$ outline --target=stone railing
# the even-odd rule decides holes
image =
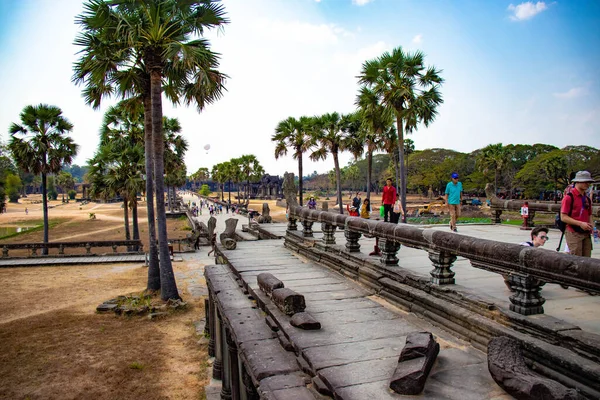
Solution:
[[[360,239],[362,235],[379,238],[379,247],[381,251],[380,265],[387,267],[397,266],[399,260],[397,255],[402,245],[427,251],[433,266],[430,282],[435,285],[449,285],[455,283],[452,267],[458,256],[468,259],[472,266],[507,276],[514,291],[510,298],[510,310],[525,315],[542,314],[545,300],[540,293],[542,282],[553,282],[600,294],[600,260],[581,257],[524,246],[477,238],[436,230],[419,228],[404,224],[399,225],[300,207],[291,207],[289,211],[288,231],[298,231],[298,220],[303,227],[301,236],[305,238],[313,238],[312,225],[319,222],[323,233],[322,242],[323,246],[336,245],[335,233],[337,229],[343,230],[346,239],[345,250],[348,254],[360,252]]]
[[[206,321],[205,332],[210,338],[208,349],[209,356],[214,357],[212,378],[221,381],[220,399],[245,399],[249,400],[268,399],[312,399],[325,397],[316,395],[307,387],[311,379],[302,372],[299,362],[293,352],[287,351],[280,345],[273,320],[258,309],[257,304],[232,273],[226,265],[214,265],[205,267],[204,273],[208,289],[209,297],[205,302],[205,313]]]
[[[43,253],[44,248],[48,250],[52,249],[58,249],[58,256],[65,255],[65,249],[82,248],[86,249],[85,255],[96,255],[91,249],[104,248],[112,248],[112,254],[137,252],[138,253],[143,253],[143,245],[141,241],[137,240],[120,240],[116,241],[91,241],[69,242],[62,242],[44,243],[0,244],[2,248],[2,258],[9,258],[9,250],[30,250],[30,257],[37,257],[41,256],[38,252]],[[118,247],[126,247],[125,251],[118,252]],[[133,251],[130,249],[137,249]]]
[[[503,211],[520,211],[521,208],[526,200],[504,200],[497,197],[493,192],[493,188],[489,185],[486,186],[486,195],[490,202],[491,209],[494,213],[494,223],[502,223],[500,218]],[[556,203],[540,203],[533,201],[528,201],[528,205],[529,215],[528,222],[530,226],[534,226],[533,222],[536,212],[556,214],[560,212],[561,202]],[[592,206],[592,215],[597,218],[600,218],[600,206]]]

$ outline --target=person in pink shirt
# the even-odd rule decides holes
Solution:
[[[382,194],[382,203],[384,207],[384,222],[391,222],[391,215],[393,208],[393,206],[396,201],[397,197],[397,193],[396,189],[392,184],[392,180],[388,178],[386,181],[386,186],[384,186]]]
[[[594,181],[589,171],[579,171],[573,180],[574,186],[569,193],[564,196],[561,205],[560,216],[562,221],[566,224],[565,236],[570,254],[587,257],[591,257],[592,246],[591,235],[593,228],[591,200],[586,193],[590,185]]]

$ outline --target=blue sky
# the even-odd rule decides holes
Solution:
[[[268,172],[275,174],[296,170],[296,162],[289,156],[276,161],[273,156],[274,147],[270,139],[278,122],[290,116],[315,115],[336,111],[343,113],[352,112],[358,87],[356,80],[363,62],[399,46],[409,51],[423,50],[426,62],[441,69],[445,82],[441,89],[445,101],[435,122],[428,128],[422,127],[410,136],[418,149],[442,147],[468,152],[491,143],[547,143],[562,147],[569,145],[589,145],[600,148],[600,78],[597,73],[600,63],[600,1],[517,2],[493,0],[484,1],[332,0],[225,0],[224,5],[232,22],[222,32],[209,34],[214,50],[222,54],[222,71],[231,76],[224,99],[199,114],[193,109],[165,105],[165,115],[179,118],[191,147],[186,160],[189,172],[245,154],[254,153]],[[23,106],[42,102],[59,106],[74,124],[73,138],[82,146],[75,163],[84,164],[94,153],[103,112],[114,101],[106,101],[99,112],[82,103],[81,90],[70,82],[77,49],[72,43],[78,30],[73,18],[82,10],[82,1],[22,0],[0,0],[0,76],[4,95],[0,101],[0,139],[7,141],[9,124],[16,121]],[[305,165],[305,171],[325,172],[333,168],[333,160]],[[202,149],[205,143],[212,145],[208,153]],[[350,155],[343,155],[343,165],[350,160]]]

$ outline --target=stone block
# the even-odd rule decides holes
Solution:
[[[321,325],[319,321],[318,321],[310,314],[306,312],[300,312],[293,315],[290,321],[290,324],[295,327],[306,330],[317,330],[321,329]]]
[[[306,308],[304,296],[293,291],[293,290],[286,288],[281,288],[273,290],[272,295],[272,299],[275,305],[285,314],[290,316],[300,312],[303,312]]]
[[[284,288],[284,283],[280,280],[270,273],[260,273],[257,277],[257,282],[260,289],[266,294],[271,297],[273,290],[278,289]]]
[[[518,399],[535,399],[556,400],[560,399],[567,400],[583,399],[574,389],[570,389],[557,382],[539,375],[530,370],[525,363],[521,348],[518,342],[514,339],[507,337],[496,337],[491,339],[488,345],[488,368],[493,378],[499,386],[503,388],[509,394]]]
[[[439,345],[434,339],[432,334],[428,332],[412,332],[407,335],[406,344],[401,353],[398,364],[391,379],[390,388],[396,392],[403,395],[416,395],[422,392],[426,381],[435,360],[439,352]]]
[[[109,312],[114,312],[115,310],[118,306],[116,303],[103,303],[99,305],[98,305],[96,309],[96,311],[100,313]]]

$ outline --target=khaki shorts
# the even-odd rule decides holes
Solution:
[[[591,257],[592,246],[591,235],[586,233],[571,232],[567,230],[565,234],[566,241],[569,248],[569,254],[587,257]]]

